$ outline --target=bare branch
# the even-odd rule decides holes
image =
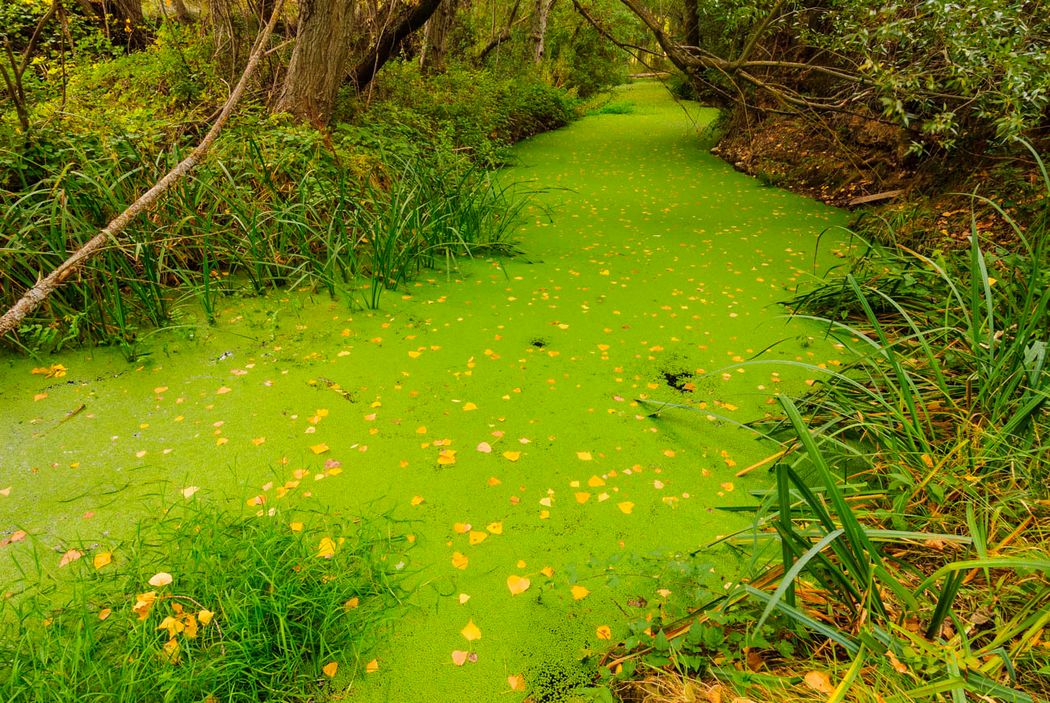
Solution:
[[[0,336],[14,331],[25,317],[43,303],[49,295],[79,270],[88,260],[102,251],[107,242],[115,240],[137,216],[156,202],[177,182],[188,173],[204,158],[219,135],[245,91],[251,77],[265,53],[268,42],[283,7],[283,0],[278,0],[268,23],[260,33],[240,79],[231,93],[216,121],[200,143],[188,156],[166,174],[147,191],[51,273],[25,293],[0,319]]]

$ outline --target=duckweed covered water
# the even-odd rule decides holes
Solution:
[[[266,510],[315,501],[352,514],[391,514],[416,543],[397,566],[409,573],[415,596],[373,653],[379,669],[367,675],[358,661],[353,701],[511,701],[525,699],[517,675],[536,701],[575,700],[592,675],[580,657],[603,648],[599,626],[621,636],[625,612],[642,615],[681,584],[652,577],[660,562],[637,562],[644,555],[695,550],[747,522],[717,507],[751,502],[746,492],[769,485],[765,471],[734,475],[776,449],[711,414],[742,422],[762,416],[777,392],[801,393],[807,374],[785,365],[737,365],[780,341],[764,358],[827,364],[838,356],[813,329],[785,322],[776,302],[812,272],[818,233],[845,220],[841,213],[743,177],[707,153],[698,131],[715,113],[672,103],[659,85],[642,83],[622,91],[634,112],[594,116],[518,146],[518,165],[506,174],[543,193],[520,233],[525,254],[517,259],[469,261],[385,297],[380,312],[349,312],[346,304],[306,293],[226,302],[218,325],[189,327],[151,336],[144,359],[130,365],[110,349],[69,353],[47,360],[69,369],[64,377],[33,376],[34,361],[10,358],[0,360],[0,537],[21,528],[58,557],[71,544],[96,543],[115,552],[148,494],[179,500],[187,487]],[[716,550],[709,556],[711,581],[732,578],[735,566]],[[653,418],[660,400],[704,410],[669,409]],[[3,547],[0,556],[28,548],[28,541]],[[480,639],[465,639],[467,623],[476,624]],[[468,652],[462,667],[453,662],[453,651]]]

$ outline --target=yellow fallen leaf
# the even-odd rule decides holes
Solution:
[[[585,451],[579,451],[581,452],[576,452],[577,458],[582,461],[592,461],[592,453]]]
[[[132,606],[132,610],[138,617],[140,621],[146,619],[155,601],[157,595],[155,591],[144,592],[136,595],[136,603]]]
[[[39,401],[47,398],[48,397],[48,393],[44,392],[43,393],[39,393],[34,395],[33,397],[34,401]]]
[[[457,666],[463,666],[466,662],[469,655],[469,651],[459,650],[454,650],[451,654],[452,662]]]
[[[232,389],[228,387],[223,386],[218,389],[217,388],[216,394],[220,395],[222,394],[226,394],[232,391]]]
[[[334,678],[338,670],[338,662],[333,661],[326,664],[322,669],[323,673],[330,678]]]
[[[325,537],[321,538],[316,556],[322,558],[330,558],[334,557],[336,550],[336,542],[329,537]]]
[[[463,405],[463,411],[472,411],[477,409],[477,405],[471,402],[468,402]]]
[[[597,639],[602,640],[611,640],[611,628],[606,625],[602,625],[597,627],[596,631],[596,635]]]
[[[105,620],[111,615],[112,611],[110,608],[104,608],[98,612],[98,620]]]
[[[475,545],[479,544],[489,537],[487,532],[477,531],[471,531],[469,535],[469,542],[471,545]]]
[[[460,593],[458,597],[458,601],[461,605],[464,604],[470,600],[471,596],[465,593]]]
[[[259,446],[265,443],[267,438],[263,437],[256,437],[251,440],[251,443],[255,446]]]
[[[197,613],[197,618],[202,625],[208,625],[213,620],[214,616],[214,612],[206,609],[202,609]]]
[[[507,579],[507,586],[512,595],[517,595],[527,590],[531,585],[531,581],[526,577],[515,575],[510,575]]]
[[[522,452],[514,451],[505,451],[502,456],[508,460],[508,461],[515,462],[519,460]]]
[[[592,495],[588,492],[576,492],[575,495],[576,503],[583,504],[587,502]]]
[[[722,489],[728,492],[732,492],[734,489],[734,484],[731,482],[724,482],[720,484]]]
[[[366,673],[375,673],[379,668],[378,660],[374,659],[366,664]]]
[[[291,522],[289,525],[290,530],[294,532],[301,532],[304,528],[304,524],[301,522]]]
[[[185,499],[191,498],[194,494],[200,490],[198,486],[189,486],[181,490],[181,493]]]
[[[444,449],[439,452],[437,463],[440,465],[445,466],[456,464],[456,456],[457,450],[448,449]]]
[[[410,502],[413,507],[421,505],[424,501],[424,497],[416,495],[412,497]]]
[[[319,455],[329,451],[330,447],[324,443],[320,443],[310,447],[310,449],[315,455]]]
[[[494,522],[489,524],[486,528],[491,534],[498,535],[502,534],[503,530],[503,522]]]
[[[508,684],[511,690],[516,691],[524,691],[526,687],[523,675],[517,674],[519,675],[511,675],[507,677]]]
[[[572,595],[574,600],[580,600],[588,596],[590,592],[589,589],[579,585],[574,585],[571,589]]]
[[[539,572],[548,578],[552,578],[554,574],[553,568],[549,566],[544,566]]]
[[[461,630],[461,633],[466,640],[471,641],[475,641],[480,639],[482,635],[480,629],[474,624],[472,620],[469,620],[467,625]]]
[[[831,695],[834,691],[834,687],[831,682],[829,677],[825,672],[811,671],[804,676],[804,682],[813,690],[826,695]]]
[[[158,587],[162,587],[171,584],[173,580],[172,574],[165,572],[159,572],[150,578],[148,582],[151,586]]]
[[[464,534],[468,532],[472,529],[472,525],[469,523],[456,522],[453,526],[453,530],[458,534]]]
[[[112,552],[108,551],[99,552],[94,555],[93,561],[93,565],[96,570],[101,569],[112,562]]]
[[[359,597],[355,596],[346,601],[343,606],[346,611],[355,609],[359,606],[360,602]]]
[[[452,556],[451,562],[454,567],[458,569],[463,570],[467,568],[469,561],[468,557],[459,552],[454,552]]]
[[[617,504],[618,509],[625,514],[631,514],[634,507],[634,503],[629,501],[625,501]]]
[[[596,487],[604,486],[606,483],[604,479],[596,475],[592,475],[588,480],[588,486],[593,488]]]

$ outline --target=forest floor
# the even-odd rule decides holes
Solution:
[[[31,539],[4,547],[2,574],[10,574],[9,556],[36,545],[58,557],[76,542],[120,555],[121,544],[152,498],[179,501],[191,486],[239,510],[316,504],[350,515],[389,516],[413,543],[396,565],[407,573],[412,596],[375,650],[342,667],[336,687],[353,686],[355,700],[572,701],[593,680],[593,664],[582,659],[620,637],[623,620],[660,611],[689,587],[645,559],[655,553],[695,551],[748,522],[718,508],[748,502],[748,492],[770,487],[766,472],[736,473],[774,452],[736,424],[763,417],[777,392],[802,393],[809,378],[784,364],[740,365],[771,346],[762,359],[834,364],[841,354],[799,322],[786,323],[777,302],[832,263],[843,238],[816,236],[847,221],[844,213],[734,172],[695,137],[716,112],[675,104],[655,82],[625,87],[616,99],[632,102],[630,114],[595,115],[516,146],[517,164],[504,172],[537,200],[520,232],[521,257],[460,262],[383,299],[383,310],[363,312],[309,292],[226,301],[216,324],[161,332],[149,339],[150,357],[131,366],[113,350],[66,352],[51,360],[68,369],[64,378],[41,378],[30,360],[0,357],[0,465],[3,471],[0,531],[26,530]],[[709,584],[733,579],[738,570],[726,551],[702,552]],[[684,406],[651,416],[665,401]]]

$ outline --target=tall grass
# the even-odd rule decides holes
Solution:
[[[308,286],[348,300],[378,306],[382,291],[398,287],[421,270],[481,251],[509,252],[511,227],[523,203],[508,188],[462,159],[443,165],[418,155],[392,158],[360,157],[345,165],[347,153],[327,149],[320,138],[276,131],[256,136],[243,131],[230,137],[213,161],[179,184],[160,205],[129,228],[127,240],[113,245],[50,298],[47,308],[24,326],[16,342],[28,348],[44,350],[77,340],[119,344],[131,354],[141,328],[174,325],[176,301],[196,298],[207,320],[213,321],[222,296],[244,287],[259,296],[274,288]],[[62,158],[69,165],[57,174],[45,176],[28,189],[5,196],[0,227],[11,235],[0,250],[0,306],[10,305],[22,292],[66,258],[160,174],[178,154],[145,161],[128,138],[109,149],[71,139]]]
[[[331,515],[286,513],[257,516],[233,516],[224,508],[195,501],[163,507],[160,517],[141,521],[132,537],[117,544],[74,545],[83,557],[56,571],[57,554],[37,548],[21,552],[21,579],[4,587],[9,591],[0,606],[0,699],[10,703],[45,701],[137,702],[142,701],[311,701],[327,696],[333,683],[344,683],[360,673],[387,620],[395,615],[401,596],[395,557],[408,547],[377,523],[336,521]],[[171,584],[153,578],[159,573],[171,574]]]
[[[1050,529],[1046,509],[1050,475],[1050,371],[1046,358],[1050,334],[1050,251],[1045,223],[1024,232],[1016,225],[1013,251],[993,251],[983,246],[974,222],[969,249],[930,258],[904,248],[871,247],[849,270],[791,301],[797,315],[817,324],[845,348],[849,361],[839,368],[797,364],[822,379],[815,391],[796,400],[781,396],[782,419],[755,427],[782,441],[771,490],[756,492],[755,526],[729,539],[755,566],[747,580],[681,620],[660,625],[663,636],[685,643],[667,648],[676,663],[704,653],[718,677],[743,689],[754,685],[768,697],[820,697],[826,700],[996,700],[1028,703],[1050,695],[1050,654],[1042,637],[1050,623]],[[830,686],[797,685],[812,669],[831,671]],[[749,673],[757,659],[778,675],[765,678]],[[730,652],[733,637],[743,638],[745,652]],[[655,639],[638,653],[653,652]],[[716,631],[714,638],[691,634]]]

